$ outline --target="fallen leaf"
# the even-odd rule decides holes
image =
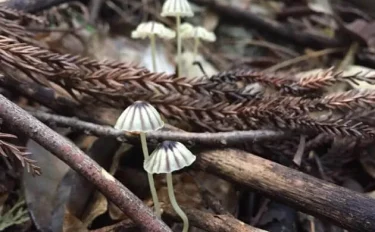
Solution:
[[[26,146],[31,153],[30,158],[36,160],[43,170],[43,175],[36,177],[34,177],[25,171],[23,175],[23,186],[25,193],[25,197],[31,217],[36,226],[39,230],[50,230],[50,225],[52,212],[56,206],[54,201],[57,191],[58,186],[64,175],[68,172],[69,168],[66,164],[32,140],[29,140]]]

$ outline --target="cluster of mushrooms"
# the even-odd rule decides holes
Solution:
[[[177,202],[174,194],[172,178],[172,172],[183,169],[183,168],[191,165],[196,160],[196,156],[191,153],[183,144],[175,141],[164,141],[149,155],[146,138],[146,132],[155,131],[161,129],[164,125],[160,115],[154,107],[148,103],[143,101],[136,101],[126,109],[120,116],[115,124],[115,128],[124,131],[139,134],[141,142],[144,158],[144,162],[143,166],[147,173],[156,216],[160,218],[161,214],[160,204],[158,198],[153,177],[153,174],[166,174],[168,193],[171,204],[175,211],[181,218],[183,222],[183,232],[187,232],[189,227],[188,219],[186,215],[179,206]]]
[[[164,17],[176,17],[176,32],[168,28],[162,24],[154,21],[146,22],[140,24],[132,33],[131,37],[135,39],[142,39],[149,38],[151,44],[153,71],[156,72],[158,71],[156,66],[156,38],[168,39],[172,39],[177,37],[177,63],[178,71],[177,76],[181,78],[181,63],[182,43],[182,39],[194,39],[194,46],[193,55],[195,59],[198,52],[198,48],[200,44],[201,40],[211,42],[213,42],[217,39],[214,33],[209,31],[202,27],[198,26],[194,26],[188,23],[181,24],[181,17],[193,17],[194,14],[187,0],[166,0],[164,4],[163,4],[161,16]]]
[[[161,211],[153,176],[153,174],[166,174],[168,193],[171,204],[175,211],[181,218],[183,222],[183,232],[187,232],[189,227],[188,217],[179,206],[177,202],[174,194],[172,178],[172,172],[183,169],[185,167],[189,166],[196,160],[196,156],[191,153],[183,144],[175,141],[164,141],[149,155],[146,138],[146,132],[155,131],[160,129],[165,125],[155,107],[146,102],[140,101],[136,101],[126,109],[120,116],[115,124],[115,128],[124,131],[139,134],[141,142],[144,159],[144,168],[148,174],[148,179],[154,206],[155,213],[157,217],[161,218]],[[131,37],[135,39],[149,39],[151,46],[153,71],[157,73],[156,56],[156,38],[169,39],[173,39],[177,36],[177,61],[178,71],[177,76],[181,78],[181,63],[182,39],[194,39],[194,48],[193,52],[194,60],[198,52],[198,48],[201,40],[212,42],[216,40],[215,34],[202,27],[195,27],[188,23],[181,24],[181,18],[195,16],[187,0],[166,0],[163,6],[161,16],[164,17],[176,17],[176,31],[168,28],[160,23],[153,21],[141,23],[132,33]]]

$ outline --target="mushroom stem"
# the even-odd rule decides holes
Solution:
[[[152,58],[153,72],[157,72],[156,61],[156,50],[155,37],[156,36],[152,35],[149,37],[150,39],[151,46]]]
[[[189,224],[189,223],[188,219],[186,215],[183,211],[179,206],[176,200],[174,193],[172,175],[172,173],[167,173],[166,175],[167,183],[168,193],[172,206],[176,212],[181,218],[183,222],[183,228],[182,232],[188,232]]]
[[[161,213],[160,205],[157,194],[153,177],[153,175],[149,173],[147,173],[148,177],[148,180],[152,197],[153,200],[155,213],[158,218],[161,218]],[[141,132],[140,135],[141,142],[144,159],[146,160],[149,156],[146,138],[146,134],[143,132]]]
[[[177,29],[176,34],[177,32],[177,54],[178,72],[178,77],[181,77],[181,55],[182,51],[181,36],[180,30],[181,18],[179,15],[176,18],[176,25]]]
[[[194,39],[194,43],[193,58],[195,62],[196,58],[196,57],[198,53],[198,49],[200,42],[198,37],[195,37]]]

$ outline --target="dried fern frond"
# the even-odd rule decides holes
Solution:
[[[18,159],[23,167],[29,172],[33,175],[41,175],[41,168],[36,165],[36,161],[29,158],[27,157],[31,154],[27,152],[26,153],[26,148],[17,146],[3,140],[8,139],[14,139],[18,138],[14,135],[0,132],[0,155],[4,156],[5,157],[9,157],[9,155],[11,155]]]
[[[228,93],[224,87],[232,85],[233,81],[228,82],[222,77],[218,77],[219,81],[196,78],[191,79],[183,78],[176,78],[172,75],[160,73],[152,73],[147,69],[136,67],[132,67],[126,64],[113,62],[101,62],[77,56],[63,55],[22,43],[6,37],[0,36],[0,68],[4,70],[3,66],[18,69],[41,83],[56,82],[73,95],[80,93],[88,97],[94,98],[111,105],[124,108],[136,100],[144,100],[154,105],[167,118],[188,122],[209,131],[222,131],[256,129],[260,128],[258,124],[265,125],[269,123],[282,130],[322,132],[340,136],[367,136],[371,134],[366,126],[344,122],[340,123],[334,122],[319,122],[308,117],[306,113],[310,109],[304,99],[291,97],[285,98],[261,98],[257,100],[233,101],[226,97]],[[286,79],[274,77],[268,79],[271,84],[280,88],[290,82],[291,78]],[[267,79],[263,74],[240,73],[238,77],[249,80],[251,75],[255,76],[256,81]]]
[[[344,75],[343,71],[337,72],[331,68],[326,70],[313,74],[307,76],[300,79],[296,82],[287,87],[291,93],[298,93],[298,94],[316,91],[321,91],[325,89],[323,88],[329,87],[341,82],[341,83],[345,82],[347,83],[358,84],[358,81],[362,81],[366,82],[370,84],[375,84],[375,77],[370,75],[364,74],[362,76],[360,72],[352,75]]]
[[[240,83],[244,85],[255,83],[261,83],[276,89],[281,89],[286,85],[292,82],[293,78],[292,78],[286,73],[269,73],[257,71],[247,70],[233,70],[219,73],[215,75],[210,78],[214,83]]]
[[[37,24],[42,26],[48,24],[44,18],[12,9],[8,8],[0,7],[0,35],[6,36],[14,39],[21,42],[25,42],[36,45],[39,45],[39,42],[33,39],[35,35],[34,33],[27,30],[25,26],[27,26],[33,23]]]
[[[246,113],[243,117],[244,119],[251,120],[257,125],[264,125],[272,128],[273,129],[279,129],[287,131],[293,131],[308,134],[317,134],[322,133],[333,136],[348,137],[373,137],[375,133],[374,128],[367,124],[348,120],[328,120],[330,119],[321,120],[315,119],[307,115],[293,114],[288,111],[284,111],[277,109],[271,109],[259,107],[251,107],[243,109]]]
[[[43,25],[47,24],[47,22],[44,17],[42,17],[31,14],[25,12],[10,8],[6,7],[0,7],[0,18],[11,20],[16,22],[21,25],[26,24],[30,24],[30,22],[34,22]]]
[[[334,110],[343,111],[355,110],[360,108],[368,110],[375,108],[375,90],[351,90],[342,93],[332,94],[326,96],[320,99],[315,100],[310,102],[311,105],[314,105],[319,108],[326,108]]]

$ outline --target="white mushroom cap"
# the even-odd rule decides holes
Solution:
[[[131,37],[136,39],[139,38],[144,39],[153,35],[155,35],[161,38],[167,39],[171,39],[175,37],[176,33],[162,24],[154,21],[149,21],[151,22],[147,22],[139,24],[137,28],[132,32]]]
[[[214,33],[209,31],[208,30],[204,28],[199,26],[195,27],[192,25],[188,23],[183,23],[180,27],[181,38],[186,38],[184,39],[192,38],[196,38],[207,41],[212,42],[216,41],[216,37]]]
[[[187,166],[189,166],[196,160],[196,156],[194,155],[181,143],[173,141],[165,141],[159,145],[153,152],[148,159],[145,160],[143,166],[146,171],[151,174],[168,173],[182,169]]]
[[[164,122],[162,120],[160,115],[157,111],[153,106],[146,102],[141,101],[137,101],[125,109],[118,119],[114,127],[117,129],[126,131],[131,132],[146,132],[158,130],[164,126]]]
[[[164,17],[170,16],[177,17],[175,16],[186,17],[193,17],[194,15],[189,3],[187,0],[166,0],[164,4],[163,4],[161,16]]]

